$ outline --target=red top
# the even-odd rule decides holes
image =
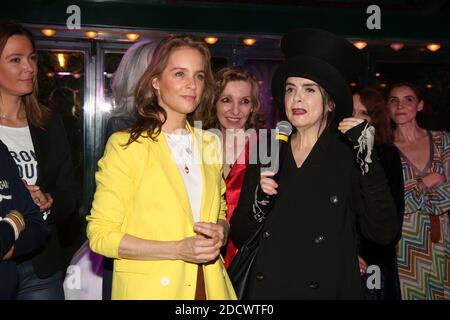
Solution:
[[[228,175],[225,179],[226,187],[226,197],[227,211],[226,213],[227,217],[227,221],[230,222],[230,220],[236,207],[237,207],[241,189],[242,187],[246,169],[248,164],[249,158],[249,152],[250,146],[253,146],[254,142],[256,142],[256,137],[250,136],[249,140],[246,144],[244,149],[236,161],[233,165]],[[235,246],[229,237],[224,256],[224,264],[227,269],[236,254],[238,249]]]

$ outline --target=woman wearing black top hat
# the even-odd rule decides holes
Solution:
[[[244,299],[362,299],[362,293],[357,256],[356,226],[357,219],[363,235],[376,243],[385,244],[391,242],[397,234],[399,226],[396,216],[396,208],[379,161],[371,154],[373,143],[373,129],[363,120],[349,117],[352,113],[352,99],[347,80],[357,75],[362,65],[360,54],[349,42],[326,31],[314,29],[301,29],[283,36],[282,48],[287,60],[279,66],[272,80],[272,92],[276,101],[283,106],[287,118],[295,128],[280,159],[281,167],[277,181],[272,179],[273,173],[267,171],[262,173],[257,164],[248,169],[238,206],[231,221],[231,236],[238,245],[242,243],[255,232],[259,225],[253,211],[255,201],[265,200],[255,196],[259,187],[272,199],[272,209],[265,213],[264,225],[258,253],[251,270],[248,284],[244,295]]]

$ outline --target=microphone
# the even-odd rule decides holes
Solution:
[[[281,121],[277,123],[275,131],[275,139],[276,143],[275,148],[275,155],[271,154],[272,161],[270,166],[269,171],[275,172],[275,176],[273,178],[277,183],[279,176],[281,168],[281,163],[280,159],[283,158],[285,148],[289,137],[293,131],[291,123],[287,121]]]
[[[269,167],[261,168],[261,172],[266,171],[271,171],[276,173],[272,178],[277,182],[281,171],[282,158],[284,158],[285,149],[288,139],[292,132],[292,125],[287,121],[281,121],[277,123],[275,131],[275,149],[271,148],[272,151],[271,156],[272,160]],[[259,183],[258,184],[255,191],[254,201],[252,208],[253,217],[256,221],[261,222],[265,219],[266,215],[272,208],[274,203],[275,197],[267,194],[263,191]]]

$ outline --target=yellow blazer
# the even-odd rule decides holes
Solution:
[[[104,155],[99,161],[99,170],[96,174],[97,187],[87,229],[90,246],[92,250],[105,256],[115,258],[114,266],[112,299],[194,299],[198,265],[180,260],[163,260],[149,261],[122,259],[118,257],[119,242],[126,233],[143,239],[166,241],[174,241],[195,235],[193,228],[194,223],[189,200],[182,177],[169,149],[164,135],[160,134],[155,142],[144,135],[124,149],[123,145],[128,141],[129,133],[119,132],[112,135],[108,141]],[[217,135],[201,130],[193,128],[187,124],[186,128],[190,131],[193,137],[195,153],[202,159],[203,188],[201,208],[201,221],[216,223],[220,219],[225,219],[226,204],[224,199],[225,185],[221,173],[221,146]],[[213,263],[203,266],[207,299],[237,299],[221,257]]]

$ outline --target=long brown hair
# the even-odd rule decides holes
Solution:
[[[371,124],[376,128],[375,141],[377,143],[393,143],[393,132],[390,127],[390,120],[387,107],[386,102],[382,94],[377,90],[373,88],[364,88],[354,94],[359,95],[361,102],[367,110],[368,115],[371,119]]]
[[[192,121],[201,117],[197,114],[202,114],[204,109],[213,103],[214,95],[214,81],[210,62],[211,56],[209,49],[204,41],[196,37],[184,35],[170,37],[164,40],[159,44],[154,53],[152,61],[137,84],[134,95],[137,109],[137,119],[130,131],[130,137],[126,145],[128,145],[135,141],[144,133],[155,142],[157,137],[161,133],[162,127],[167,118],[167,113],[158,103],[156,91],[152,84],[154,79],[160,77],[167,66],[170,55],[174,49],[182,47],[189,47],[198,50],[204,58],[205,66],[205,86],[200,101],[199,105],[193,113],[188,115],[188,120]]]
[[[229,66],[222,69],[215,74],[215,98],[213,103],[210,108],[206,109],[202,119],[204,128],[219,128],[219,121],[217,115],[217,107],[216,105],[223,91],[228,83],[234,81],[244,81],[250,83],[251,87],[251,95],[252,111],[245,125],[245,129],[253,128],[257,130],[265,126],[265,118],[261,110],[260,89],[258,83],[250,72],[242,67],[236,66]]]
[[[43,127],[45,124],[49,117],[49,113],[48,109],[39,103],[37,98],[38,92],[37,73],[34,78],[33,85],[33,89],[31,93],[26,95],[22,97],[22,101],[24,105],[27,119],[33,126],[38,127]],[[36,51],[36,47],[33,35],[30,31],[18,24],[13,22],[9,21],[0,20],[0,55],[2,54],[7,42],[9,38],[15,35],[19,35],[27,37],[30,42],[32,46],[34,51]]]

